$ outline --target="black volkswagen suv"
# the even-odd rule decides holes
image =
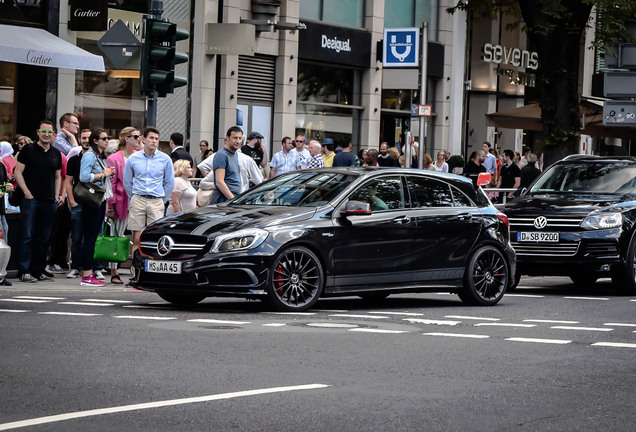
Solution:
[[[499,208],[510,218],[511,242],[517,254],[516,284],[521,275],[554,275],[569,276],[575,284],[594,284],[598,278],[611,277],[615,288],[619,293],[632,295],[636,294],[636,157],[604,157],[573,155],[552,165],[536,179],[527,191],[523,191],[520,197]]]

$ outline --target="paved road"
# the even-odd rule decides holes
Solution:
[[[197,307],[179,311],[153,294],[118,288],[87,289],[58,276],[54,283],[20,284],[0,290],[0,326],[3,353],[0,357],[0,430],[57,431],[77,430],[352,431],[555,430],[632,431],[636,418],[636,298],[613,296],[606,281],[590,289],[578,289],[564,278],[524,278],[519,289],[492,308],[465,307],[456,296],[441,293],[396,295],[379,304],[355,298],[325,299],[307,314],[269,313],[259,302],[236,299],[209,299]]]

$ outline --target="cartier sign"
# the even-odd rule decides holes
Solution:
[[[70,12],[69,29],[76,31],[102,31],[107,30],[108,12],[108,0],[70,0]]]

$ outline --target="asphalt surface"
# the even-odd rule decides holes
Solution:
[[[443,293],[397,295],[375,304],[353,297],[320,300],[315,308],[304,314],[272,314],[259,302],[240,299],[208,299],[194,308],[176,309],[154,294],[111,285],[98,289],[79,287],[79,281],[56,276],[55,282],[19,283],[0,289],[0,327],[2,346],[0,361],[0,430],[51,431],[86,430],[177,431],[486,431],[633,431],[636,419],[636,297],[615,297],[607,280],[583,290],[563,278],[523,278],[519,290],[509,294],[494,308],[464,307],[456,296]]]

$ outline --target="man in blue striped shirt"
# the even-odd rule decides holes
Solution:
[[[128,228],[133,232],[133,253],[139,246],[140,233],[146,226],[163,217],[166,203],[173,192],[174,186],[174,175],[172,162],[170,157],[157,149],[159,142],[159,131],[151,126],[144,128],[142,141],[144,146],[142,150],[131,154],[126,163],[124,173],[124,188],[129,198]]]

